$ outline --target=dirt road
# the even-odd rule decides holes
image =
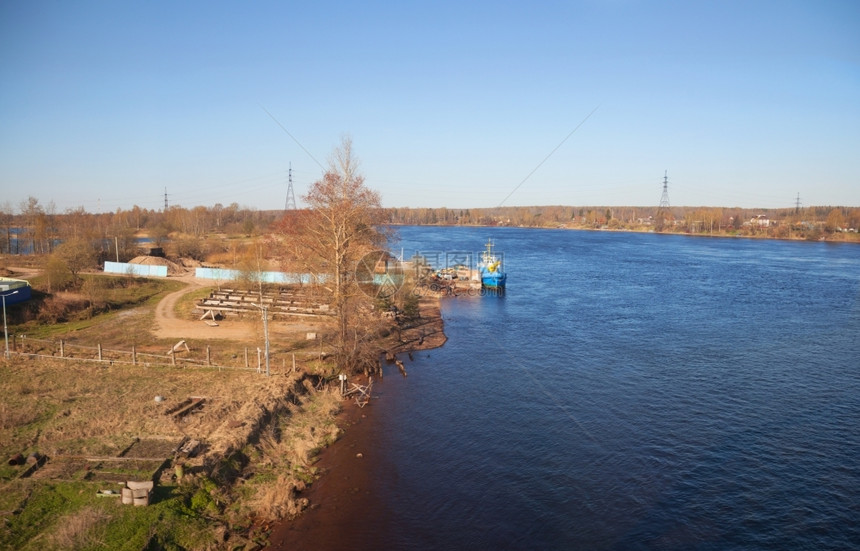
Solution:
[[[175,279],[186,283],[186,287],[167,295],[157,304],[155,311],[155,328],[153,332],[157,338],[202,339],[220,339],[242,341],[255,339],[254,324],[237,320],[219,320],[216,326],[211,326],[200,320],[181,319],[176,316],[175,307],[181,297],[202,287],[198,280],[192,276],[180,276]]]
[[[178,302],[183,296],[205,286],[193,276],[184,275],[171,278],[186,283],[186,287],[165,296],[156,306],[154,335],[159,338],[170,339],[193,339],[197,340],[216,339],[230,340],[242,342],[258,342],[262,336],[262,318],[250,319],[226,319],[217,321],[217,326],[211,326],[200,319],[185,319],[177,317],[175,309]],[[270,337],[295,338],[303,333],[319,331],[322,325],[317,322],[276,322],[270,320],[269,327]]]

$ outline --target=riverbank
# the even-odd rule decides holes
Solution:
[[[273,526],[266,549],[270,551],[313,551],[327,549],[349,549],[351,534],[363,531],[358,510],[372,510],[385,515],[385,504],[377,499],[372,489],[370,468],[378,461],[379,450],[374,444],[373,431],[375,422],[373,400],[380,398],[376,394],[368,406],[361,408],[353,402],[347,403],[337,420],[337,425],[343,430],[341,438],[323,451],[315,465],[320,470],[320,477],[304,494],[311,505],[301,515]]]
[[[619,226],[613,227],[606,225],[601,226],[587,225],[560,224],[551,227],[545,226],[522,226],[503,224],[461,224],[457,225],[445,224],[390,224],[394,227],[424,226],[434,228],[454,227],[485,228],[493,229],[502,228],[515,228],[531,230],[560,230],[594,232],[627,233],[639,234],[644,233],[663,235],[674,235],[690,237],[769,240],[786,241],[809,241],[835,243],[847,243],[860,244],[860,234],[856,231],[828,232],[821,231],[815,232],[808,232],[797,230],[782,230],[783,226],[775,226],[764,228],[749,228],[737,230],[697,231],[692,231],[676,228],[657,231],[652,225],[631,227],[627,226]]]
[[[379,515],[386,515],[386,504],[380,501],[372,488],[372,469],[378,466],[381,455],[378,445],[378,425],[375,418],[374,400],[381,399],[379,389],[384,383],[377,382],[368,405],[361,408],[353,401],[346,402],[336,421],[342,432],[338,440],[321,452],[315,467],[319,470],[320,476],[303,494],[310,505],[301,515],[274,525],[269,535],[268,551],[317,551],[327,549],[349,549],[351,539],[357,534],[362,534],[362,540],[367,541],[369,536],[378,537],[380,542],[385,541],[384,534],[366,534],[367,527],[361,524],[362,511],[372,510]],[[388,350],[400,356],[443,346],[446,341],[439,297],[434,295],[423,299],[420,304],[420,321],[403,331],[400,344]],[[406,368],[402,370],[403,376],[408,376],[408,357],[402,359]]]
[[[328,486],[319,475],[329,468],[317,463],[321,451],[342,436],[357,437],[356,405],[341,398],[335,384],[325,384],[312,353],[305,348],[305,321],[298,333],[293,322],[272,323],[271,331],[284,349],[299,349],[297,370],[277,361],[270,378],[240,367],[197,367],[93,360],[93,354],[69,354],[71,342],[79,353],[87,343],[106,351],[124,348],[133,334],[139,351],[170,349],[177,337],[159,339],[149,332],[171,323],[195,324],[202,335],[185,342],[191,346],[182,357],[208,354],[211,341],[219,359],[230,353],[241,364],[242,341],[212,340],[213,328],[198,321],[182,320],[177,313],[186,306],[166,300],[170,315],[161,312],[154,301],[122,311],[92,317],[66,341],[66,354],[55,352],[51,340],[30,338],[3,363],[6,375],[0,385],[6,400],[0,410],[0,451],[4,458],[37,457],[37,466],[15,460],[0,468],[0,514],[8,522],[0,532],[0,548],[36,549],[46,542],[65,548],[85,546],[97,540],[112,548],[119,540],[140,547],[259,549],[274,521],[299,515],[305,507],[317,505],[316,488]],[[379,346],[406,359],[408,351],[439,346],[445,341],[437,296],[420,300],[420,316]],[[126,508],[100,497],[127,480],[153,480],[155,487],[148,507]],[[216,326],[221,337],[227,328],[249,325],[241,320],[224,320]],[[196,442],[187,455],[175,453],[182,444]],[[174,327],[172,334],[184,334],[185,328]],[[68,335],[69,329],[62,331],[47,336]]]

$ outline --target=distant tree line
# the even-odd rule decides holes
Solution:
[[[223,237],[264,239],[285,216],[282,210],[258,210],[236,204],[192,207],[172,206],[166,210],[135,207],[104,213],[89,213],[83,207],[71,208],[59,213],[52,203],[44,205],[36,198],[30,197],[15,208],[8,204],[0,204],[0,254],[15,255],[28,254],[49,255],[63,242],[83,241],[93,249],[93,263],[101,264],[106,260],[127,261],[140,254],[139,239],[144,235],[154,247],[166,247],[168,254],[202,260],[216,256],[232,259],[228,264],[250,263],[247,252]],[[656,207],[556,206],[533,206],[459,209],[445,208],[378,208],[376,222],[406,225],[502,226],[668,232],[673,233],[754,236],[758,237],[860,241],[860,207],[815,206],[796,209],[758,209],[695,207],[673,207],[662,210]]]
[[[128,260],[138,254],[137,239],[141,234],[146,235],[154,246],[161,246],[170,238],[186,245],[212,234],[252,236],[266,231],[269,226],[283,215],[283,211],[260,211],[234,203],[227,206],[217,204],[211,207],[200,206],[192,208],[174,206],[164,210],[147,209],[136,206],[129,210],[118,209],[114,212],[102,213],[89,213],[82,207],[70,208],[61,213],[52,204],[42,205],[37,198],[30,197],[15,209],[7,203],[0,206],[0,254],[50,254],[59,243],[72,240],[83,240],[91,243],[100,255],[114,260],[118,249],[120,260]]]
[[[460,209],[438,208],[386,208],[387,218],[391,224],[419,225],[501,226],[642,231],[654,231],[672,233],[754,236],[776,238],[822,239],[859,241],[857,232],[860,228],[860,207],[833,207],[827,206],[778,209],[758,209],[699,207],[615,207],[533,206]]]

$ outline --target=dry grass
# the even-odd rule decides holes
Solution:
[[[259,522],[270,522],[285,518],[294,517],[303,511],[308,505],[308,499],[299,497],[297,493],[303,490],[305,486],[303,482],[297,480],[294,476],[280,474],[274,482],[264,485],[259,485],[253,498],[249,501],[248,505],[254,512],[255,519]]]
[[[73,550],[103,546],[104,523],[110,519],[110,515],[103,510],[92,506],[88,506],[60,518],[56,526],[48,538],[54,549]]]
[[[217,496],[217,508],[203,511],[205,517],[247,527],[249,518],[267,521],[296,515],[308,505],[300,493],[317,474],[312,464],[318,451],[335,440],[340,432],[334,421],[342,400],[336,390],[316,390],[303,375],[266,377],[256,372],[206,369],[148,368],[140,366],[111,366],[55,360],[31,360],[15,356],[4,369],[0,382],[0,457],[37,452],[48,457],[48,462],[29,479],[17,479],[27,466],[0,465],[0,493],[10,498],[0,501],[3,511],[23,510],[21,518],[38,513],[28,511],[28,496],[33,489],[41,495],[56,484],[83,488],[93,493],[94,474],[123,473],[132,468],[131,462],[93,462],[92,458],[116,456],[140,439],[197,439],[204,444],[203,452],[195,458],[183,460],[186,473],[191,471],[189,495]],[[86,504],[82,507],[55,513],[61,517],[49,518],[39,536],[40,547],[56,549],[98,548],[106,536],[102,527],[116,522],[100,503]],[[206,396],[202,409],[180,419],[166,413],[189,396]],[[230,477],[223,477],[224,465],[242,457]],[[16,541],[13,526],[11,535],[0,532],[0,541]],[[156,403],[155,395],[165,396],[165,401]],[[215,493],[205,489],[214,482]]]
[[[308,505],[308,501],[298,494],[318,475],[313,465],[318,451],[336,440],[341,433],[334,421],[334,416],[340,410],[342,401],[337,390],[325,390],[311,394],[299,405],[290,405],[291,414],[282,418],[282,422],[269,427],[260,437],[258,447],[264,460],[256,467],[258,482],[252,480],[247,490],[251,494],[246,504],[258,521],[267,522],[297,515]]]
[[[0,453],[5,457],[34,450],[49,456],[74,455],[116,455],[136,438],[149,436],[181,438],[187,436],[210,441],[213,450],[224,450],[242,445],[235,432],[221,427],[232,421],[255,427],[267,403],[276,401],[292,391],[296,380],[285,377],[265,377],[254,372],[229,370],[156,368],[123,365],[106,367],[98,364],[55,360],[33,361],[15,357],[0,379],[0,392],[4,397],[0,410]],[[208,399],[199,412],[181,419],[166,414],[167,410],[190,396],[204,396]],[[162,403],[154,402],[155,395],[166,397]]]

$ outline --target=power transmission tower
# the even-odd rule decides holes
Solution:
[[[166,212],[168,209],[168,198],[167,189],[165,186],[164,197],[164,211]]]
[[[668,191],[668,185],[667,170],[664,173],[663,190],[659,206],[659,210],[661,210],[670,208],[670,205]]]
[[[799,213],[800,208],[801,204],[799,192],[798,192],[795,204],[795,213]]]
[[[296,210],[297,208],[296,201],[295,201],[293,185],[291,164],[290,162],[288,177],[288,186],[287,193],[286,197],[285,210]]]

